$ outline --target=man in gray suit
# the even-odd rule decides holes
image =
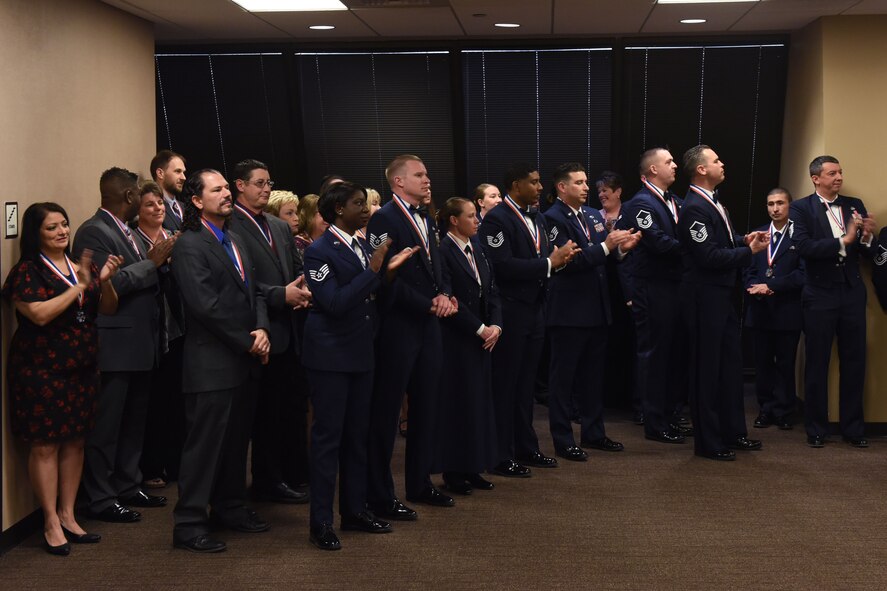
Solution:
[[[183,206],[179,199],[186,177],[185,157],[170,150],[160,150],[150,162],[150,170],[152,178],[162,188],[166,213],[163,223],[163,227],[170,232],[176,232],[181,231],[183,218]]]
[[[138,176],[125,169],[114,167],[104,172],[100,178],[101,208],[77,230],[74,242],[74,254],[79,257],[85,248],[92,250],[94,263],[100,268],[110,254],[121,256],[124,261],[113,281],[119,300],[117,314],[112,316],[99,315],[99,365],[102,383],[98,404],[95,428],[87,438],[85,448],[85,464],[82,483],[88,503],[87,509],[94,518],[111,522],[135,522],[141,515],[125,506],[158,507],[166,504],[166,497],[147,495],[141,488],[142,476],[139,468],[149,395],[150,372],[159,361],[158,267],[169,257],[175,238],[159,241],[147,253],[139,246],[125,222],[135,216],[140,204]]]
[[[307,307],[312,296],[304,285],[301,262],[297,255],[289,226],[284,221],[263,212],[273,185],[266,164],[249,158],[237,163],[233,170],[235,201],[229,224],[232,231],[242,238],[253,265],[258,288],[264,295],[268,311],[272,347],[269,363],[264,367],[258,393],[252,435],[252,493],[255,498],[279,503],[304,503],[308,501],[308,494],[295,488],[308,480],[307,438],[307,393],[299,390],[296,375],[299,347],[294,309]]]
[[[209,536],[207,506],[211,505],[214,517],[226,528],[249,533],[266,531],[271,526],[245,505],[246,487],[246,461],[256,384],[260,376],[260,363],[267,363],[271,349],[265,300],[253,270],[253,262],[242,238],[227,228],[233,207],[228,183],[217,170],[203,169],[191,175],[184,185],[185,211],[183,230],[173,252],[171,267],[185,306],[186,331],[183,356],[183,385],[188,428],[179,474],[179,499],[174,512],[174,546],[196,552],[218,552],[226,549],[225,543]]]

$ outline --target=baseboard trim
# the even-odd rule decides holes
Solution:
[[[43,520],[42,511],[38,509],[33,512],[4,531],[0,535],[0,556],[3,555],[39,530],[42,526]]]

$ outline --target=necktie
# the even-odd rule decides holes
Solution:
[[[781,239],[782,233],[778,231],[776,231],[773,236],[773,245],[777,247]]]
[[[476,280],[480,284],[481,282],[478,269],[471,249],[470,245],[466,244],[464,251],[474,272]]]
[[[362,264],[363,268],[367,268],[367,262],[362,248],[357,238],[352,238],[352,248]]]
[[[136,242],[134,239],[130,230],[126,225],[121,226],[125,235],[133,249],[138,259],[140,260],[142,259],[141,252],[140,252]]]
[[[173,211],[176,216],[180,221],[183,219],[183,215],[180,207],[177,200],[174,200],[171,205]]]
[[[240,275],[244,278],[244,282],[246,282],[244,273],[242,269],[241,269],[234,251],[233,245],[226,231],[223,235],[221,243],[225,249],[229,257],[232,261],[236,269]]]
[[[586,235],[587,236],[591,235],[590,234],[587,224],[581,211],[580,212],[576,214],[576,218],[578,219],[579,223]]]

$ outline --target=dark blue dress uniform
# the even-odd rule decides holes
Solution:
[[[638,363],[637,370],[638,387],[643,401],[645,431],[649,436],[672,430],[670,423],[674,410],[685,400],[686,374],[686,335],[681,320],[680,282],[682,271],[681,245],[678,236],[678,226],[673,210],[650,189],[645,186],[622,205],[622,216],[615,226],[619,230],[634,229],[643,233],[640,242],[628,256],[629,290],[636,330]],[[680,202],[670,191],[663,198],[680,212]]]
[[[564,267],[552,273],[545,305],[545,323],[550,336],[551,352],[549,379],[549,414],[550,428],[555,447],[560,452],[575,445],[571,421],[573,400],[578,401],[581,426],[581,441],[588,442],[604,438],[603,407],[603,393],[607,344],[607,328],[611,321],[611,313],[606,272],[608,253],[602,243],[606,240],[607,233],[599,212],[583,205],[577,215],[563,200],[557,199],[544,214],[549,230],[549,241],[559,247],[571,240],[581,249],[580,253]]]
[[[491,353],[483,349],[483,342],[476,333],[482,325],[502,327],[501,303],[490,265],[476,236],[467,245],[472,251],[466,254],[449,235],[441,240],[440,251],[450,276],[453,293],[460,307],[456,314],[442,320],[443,350],[447,366],[442,376],[443,388],[440,402],[439,443],[440,472],[481,473],[493,468],[498,461],[498,451],[492,394],[491,369]],[[469,262],[468,255],[473,256],[474,268]]]
[[[743,236],[735,234],[714,205],[693,190],[692,184],[679,215],[678,231],[683,257],[682,297],[689,340],[688,358],[690,375],[688,382],[693,423],[695,452],[701,456],[723,452],[736,443],[738,438],[747,436],[744,412],[740,336],[738,314],[732,298],[739,278],[739,270],[751,264],[751,249],[743,244]]]
[[[879,235],[877,251],[873,260],[873,264],[872,280],[880,303],[883,310],[887,313],[887,226],[881,230]]]
[[[855,438],[864,436],[863,391],[866,361],[866,289],[861,277],[859,263],[860,255],[874,257],[880,248],[876,239],[867,248],[858,240],[846,248],[844,257],[840,255],[840,240],[835,237],[829,219],[829,209],[816,193],[791,204],[790,217],[794,222],[793,242],[806,265],[806,278],[802,293],[805,341],[805,410],[807,435],[813,437],[824,437],[828,432],[828,371],[833,340],[837,334],[840,371],[840,427],[844,437]],[[867,212],[862,201],[852,197],[838,196],[835,201],[835,216],[845,225],[855,211],[864,216]]]
[[[796,353],[803,322],[801,299],[801,289],[804,283],[804,266],[796,247],[792,242],[793,224],[789,220],[780,233],[770,226],[762,226],[755,231],[771,231],[770,254],[766,250],[753,255],[751,265],[745,270],[744,279],[746,289],[755,284],[766,284],[773,294],[768,296],[745,295],[745,326],[753,330],[754,338],[756,378],[756,393],[761,413],[776,419],[789,415],[795,410],[795,367]]]
[[[311,496],[310,525],[314,527],[332,523],[337,466],[340,466],[339,513],[348,518],[366,511],[367,440],[374,368],[373,344],[378,322],[375,295],[381,285],[380,274],[365,266],[353,248],[329,229],[307,248],[304,263],[307,283],[312,293],[314,305],[309,311],[305,326],[302,362],[306,369],[314,412],[311,434]],[[367,242],[358,239],[364,252],[368,253]]]
[[[494,276],[502,301],[503,333],[492,354],[493,395],[499,444],[499,462],[530,456],[539,451],[538,439],[533,426],[533,390],[544,338],[544,323],[543,304],[549,268],[548,258],[550,250],[544,218],[535,211],[521,213],[511,197],[505,196],[502,203],[488,213],[480,227],[479,234],[485,253],[493,268]],[[533,235],[524,219],[530,220],[536,230]]]
[[[377,360],[368,449],[368,500],[371,507],[388,505],[396,498],[390,464],[397,432],[402,399],[405,392],[409,397],[409,425],[406,448],[405,485],[408,498],[420,496],[431,484],[430,477],[435,457],[435,442],[442,361],[442,345],[439,319],[430,312],[433,298],[442,293],[449,295],[450,287],[441,259],[435,224],[424,211],[418,213],[427,230],[423,232],[405,203],[396,196],[372,216],[368,226],[369,244],[374,250],[388,239],[392,240],[388,257],[405,248],[419,246],[419,251],[398,269],[397,278],[380,289],[381,323],[377,339]]]

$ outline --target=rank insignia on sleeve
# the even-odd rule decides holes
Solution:
[[[707,240],[708,236],[707,228],[703,222],[695,221],[689,228],[690,236],[692,240],[698,243],[701,243]]]
[[[309,270],[309,275],[311,279],[319,283],[325,280],[328,275],[330,271],[328,264],[325,264],[317,270]]]
[[[384,233],[377,237],[375,234],[370,234],[369,239],[369,244],[374,250],[379,248],[388,238],[388,233]]]
[[[557,226],[553,227],[549,233],[548,237],[550,242],[554,243],[559,232]]]
[[[636,220],[638,225],[641,229],[647,229],[651,227],[653,222],[651,212],[644,210],[639,210],[636,216]]]
[[[504,244],[504,235],[501,230],[499,233],[494,236],[487,236],[487,242],[491,248],[498,248]]]
[[[881,266],[887,263],[887,248],[883,245],[879,245],[878,249],[878,253],[874,259],[874,263],[878,266]]]

